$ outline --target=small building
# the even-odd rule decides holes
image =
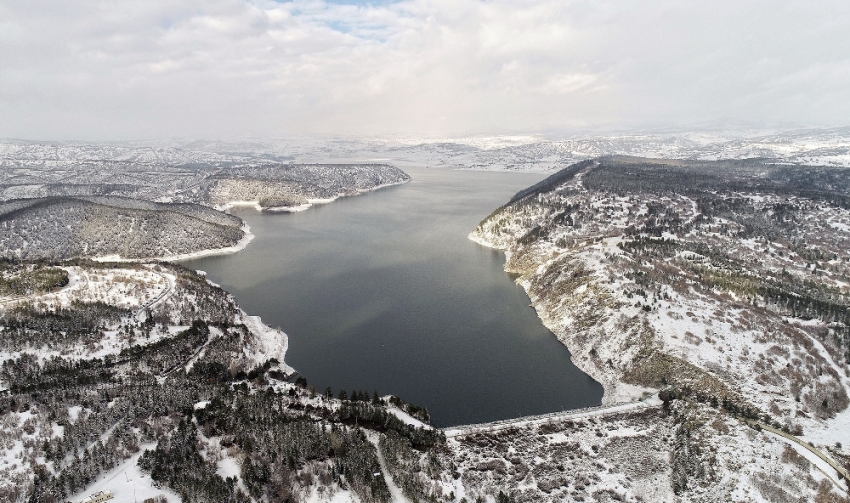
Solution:
[[[114,498],[114,494],[108,490],[102,490],[88,496],[80,501],[79,503],[101,503],[105,502]]]

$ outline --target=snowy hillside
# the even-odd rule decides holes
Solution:
[[[220,208],[226,207],[233,202],[251,202],[264,209],[301,209],[315,202],[328,202],[342,196],[349,196],[387,186],[404,183],[410,179],[405,173],[389,165],[371,164],[316,164],[312,165],[283,165],[230,168],[204,178],[197,186],[174,195],[172,200],[194,202]]]
[[[817,165],[850,166],[850,128],[839,128],[826,130],[757,131],[743,130],[718,130],[636,134],[582,135],[561,139],[538,136],[505,136],[457,138],[385,138],[346,143],[331,143],[329,148],[337,147],[333,155],[343,158],[387,158],[398,163],[412,162],[428,166],[464,169],[535,171],[542,172],[558,170],[578,161],[605,155],[624,155],[699,160],[738,159],[761,157],[798,165]],[[300,155],[308,156],[312,153],[308,151]]]
[[[240,227],[240,220],[221,213],[234,205],[252,205],[261,210],[296,211],[321,203],[409,181],[410,177],[398,168],[384,164],[285,164],[271,160],[264,154],[227,155],[183,149],[173,146],[151,146],[104,144],[46,143],[17,141],[0,143],[0,202],[0,257],[23,259],[86,257],[108,257],[113,259],[172,258],[240,249],[253,237]]]
[[[762,157],[797,165],[850,166],[850,128],[829,129],[769,130],[730,129],[608,134],[587,134],[556,137],[537,135],[513,135],[458,137],[424,137],[396,136],[369,138],[326,137],[217,142],[194,142],[180,147],[197,152],[213,152],[220,156],[254,157],[295,163],[312,162],[389,162],[403,166],[408,164],[438,168],[461,169],[533,171],[544,172],[557,170],[579,161],[605,155],[627,155],[698,160],[739,159]]]
[[[114,491],[117,501],[196,502],[441,502],[682,501],[846,501],[850,451],[850,168],[789,165],[844,162],[846,130],[739,138],[691,135],[610,137],[554,142],[534,137],[350,140],[323,142],[214,142],[86,145],[10,142],[1,145],[0,249],[13,261],[0,261],[0,502],[77,501],[98,490]],[[517,274],[541,320],[569,348],[577,365],[605,386],[602,407],[437,430],[428,426],[428,411],[372,390],[314,390],[285,363],[288,336],[241,310],[234,298],[196,272],[143,259],[243,247],[251,237],[238,219],[218,211],[237,203],[286,212],[410,180],[401,170],[385,164],[348,164],[353,159],[394,159],[434,166],[497,169],[551,170],[590,153],[665,153],[678,161],[611,156],[576,163],[521,192],[483,221],[469,238],[507,253],[506,271]],[[59,258],[106,256],[143,260],[119,264]],[[778,157],[782,163],[711,158]],[[287,164],[318,159],[343,160],[343,164]]]
[[[186,373],[223,369],[230,376],[243,379],[255,369],[286,375],[293,372],[283,361],[289,344],[286,335],[243,313],[230,295],[207,282],[202,276],[176,266],[128,264],[67,263],[57,266],[3,266],[3,285],[25,282],[32,287],[26,296],[5,290],[0,297],[0,447],[0,501],[62,501],[96,480],[101,472],[138,457],[140,446],[150,445],[184,407],[211,393],[193,381],[206,382],[206,377],[189,378]],[[163,493],[148,481],[140,486],[140,495]]]
[[[194,203],[222,207],[231,202],[251,202],[267,208],[297,208],[315,201],[326,201],[408,181],[410,177],[393,166],[372,163],[308,164],[281,163],[278,157],[261,151],[239,154],[192,150],[210,145],[190,144],[182,147],[159,145],[155,147],[136,145],[17,142],[0,142],[0,200],[62,196],[118,196],[150,201]]]
[[[557,170],[579,161],[606,155],[625,155],[696,160],[767,158],[794,165],[850,166],[850,128],[781,130],[716,129],[610,134],[588,134],[553,137],[538,135],[513,135],[458,137],[387,136],[383,137],[309,137],[215,141],[161,141],[106,143],[38,142],[0,139],[0,187],[3,199],[52,195],[112,194],[151,199],[194,188],[206,176],[228,179],[230,169],[297,165],[305,163],[386,163],[456,169],[505,170],[548,172]],[[383,183],[393,183],[389,171]]]
[[[113,256],[129,259],[153,257],[169,257],[235,246],[245,234],[240,219],[198,205],[153,203],[114,197],[53,197],[32,199],[15,200],[0,204],[0,257],[21,259],[59,259],[75,257],[92,257]]]
[[[483,221],[469,238],[507,252],[506,270],[520,275],[518,282],[525,287],[541,319],[573,353],[574,362],[605,386],[605,404],[633,400],[646,390],[672,386],[689,396],[732,411],[741,410],[844,456],[850,441],[848,398],[850,365],[850,170],[833,168],[793,168],[754,162],[688,162],[616,157],[606,157],[573,165],[523,192]]]
[[[710,502],[727,501],[769,502],[784,501],[840,501],[845,492],[835,471],[805,449],[776,435],[755,429],[705,404],[676,400],[666,405],[648,404],[566,414],[542,421],[508,421],[503,425],[484,426],[449,433],[444,463],[453,467],[454,475],[437,483],[443,492],[475,502],[479,498],[492,498],[497,501],[562,502]]]

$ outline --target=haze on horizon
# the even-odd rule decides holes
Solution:
[[[260,0],[61,2],[41,0],[12,0],[0,3],[0,137],[95,140],[176,137],[234,137],[297,134],[492,134],[690,126],[705,123],[809,127],[847,125],[850,109],[850,3],[839,1],[619,1],[503,0],[481,1],[417,0],[362,2],[303,0],[284,2]]]

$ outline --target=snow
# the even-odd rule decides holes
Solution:
[[[110,255],[94,257],[93,260],[104,262],[143,262],[166,261],[174,262],[206,257],[233,254],[245,249],[255,236],[250,231],[250,227],[247,223],[243,223],[242,230],[244,235],[235,245],[218,249],[202,250],[195,252],[177,255],[136,259],[129,259],[116,255]],[[346,195],[339,194],[330,198],[308,198],[308,203],[296,206],[262,208],[258,201],[232,201],[215,208],[221,211],[225,211],[237,207],[251,207],[259,211],[284,212],[297,212],[305,210],[316,204],[326,204]],[[357,193],[363,193],[401,184],[408,183],[405,181],[382,184],[368,189],[358,190]]]
[[[210,342],[223,335],[223,331],[217,327],[211,326],[207,328],[209,328],[210,334],[207,340],[197,352],[186,363],[183,367],[186,372],[190,372],[196,362],[205,355],[208,346]]]
[[[178,494],[166,488],[157,488],[149,476],[140,470],[137,464],[138,459],[145,450],[155,448],[155,444],[146,444],[141,446],[140,451],[111,470],[103,474],[83,490],[69,498],[73,502],[80,500],[88,495],[101,490],[111,490],[115,496],[114,503],[123,503],[138,502],[160,495],[165,496],[169,503],[179,503],[181,500]]]
[[[129,340],[119,334],[118,326],[130,322],[139,321],[139,314],[147,307],[155,306],[167,298],[174,291],[176,280],[174,275],[161,272],[149,265],[142,268],[118,268],[89,270],[78,266],[62,266],[68,272],[69,284],[57,291],[28,297],[12,298],[6,297],[0,298],[0,305],[9,306],[24,302],[47,309],[68,308],[75,302],[89,303],[99,301],[136,312],[134,316],[102,331],[103,337],[92,346],[76,345],[68,347],[30,347],[23,350],[36,353],[40,361],[55,356],[73,359],[99,358],[118,353],[127,346]],[[145,344],[154,343],[177,332],[186,327],[168,326],[151,332],[148,338],[136,342]],[[17,357],[18,352],[0,351],[0,362]]]
[[[138,308],[149,302],[156,303],[164,298],[163,292],[170,292],[176,280],[173,275],[161,273],[150,268],[143,269],[115,268],[104,271],[90,271],[77,266],[62,267],[69,274],[69,284],[58,291],[28,298],[29,302],[40,302],[50,305],[66,307],[74,301],[90,302],[99,300],[122,308]]]
[[[829,224],[829,226],[836,230],[847,233],[850,233],[850,226],[849,224],[845,222],[841,222],[831,221],[827,223]]]
[[[94,257],[93,260],[104,262],[132,262],[139,263],[144,262],[167,261],[174,262],[212,256],[225,255],[236,253],[246,248],[255,237],[250,231],[250,226],[246,223],[240,228],[243,232],[243,236],[235,245],[223,248],[204,250],[184,254],[161,257],[154,257],[135,259],[122,258],[118,255],[111,255]]]
[[[756,309],[743,294],[681,282],[658,281],[651,290],[624,275],[634,267],[632,255],[616,248],[624,229],[645,214],[649,203],[675,208],[682,221],[695,222],[699,210],[693,199],[642,194],[638,202],[604,193],[582,193],[579,176],[558,189],[533,196],[524,204],[509,206],[483,222],[469,237],[477,243],[506,251],[506,271],[521,274],[517,282],[525,288],[541,320],[571,350],[574,363],[604,385],[604,405],[636,397],[645,390],[622,384],[623,371],[633,364],[634,342],[642,332],[630,332],[634,319],[648,327],[650,350],[659,350],[698,367],[792,430],[802,426],[804,440],[813,442],[822,453],[834,448],[847,455],[850,438],[850,408],[830,418],[820,408],[820,398],[812,398],[821,385],[836,397],[850,386],[846,364],[830,338],[821,338],[828,326],[820,320],[791,320],[761,305]],[[668,240],[696,238],[753,267],[746,274],[786,272],[801,281],[816,281],[836,291],[846,291],[846,251],[850,245],[850,212],[836,206],[787,195],[738,193],[734,196],[748,200],[757,209],[770,210],[775,204],[788,204],[806,211],[806,222],[796,227],[803,240],[838,258],[809,264],[780,244],[759,238],[739,239],[740,225],[719,218],[681,236],[664,234]],[[740,423],[725,421],[735,440],[713,434],[707,439],[724,465],[716,468],[722,478],[709,489],[692,489],[709,501],[735,499],[766,502],[764,474],[781,473],[801,479],[800,473],[780,461],[782,445],[764,446],[765,441],[787,445],[789,440],[758,437]],[[558,419],[542,417],[446,429],[450,442],[471,433],[507,435]],[[659,263],[664,274],[680,274],[677,268],[699,267],[723,273],[724,269],[699,254],[684,252]],[[574,226],[551,226],[554,209],[577,204],[593,216]],[[798,444],[792,447],[812,462],[814,480],[839,480],[836,471],[816,455]],[[548,236],[525,246],[517,241],[535,226],[548,225]],[[641,428],[620,426],[610,436],[640,436]],[[586,273],[587,281],[559,284],[560,278],[571,278],[574,271]],[[574,435],[567,430],[548,436],[550,441],[565,442]],[[580,325],[583,311],[595,314],[592,325]],[[804,499],[811,496],[810,489],[795,488]],[[566,246],[556,244],[560,238],[568,238]],[[604,476],[599,488],[611,482]],[[796,483],[789,480],[788,491]],[[562,418],[579,416],[567,413]]]
[[[229,477],[240,478],[241,466],[235,459],[229,456],[226,456],[218,462],[216,473],[225,479]]]
[[[68,408],[69,421],[72,423],[76,423],[81,411],[82,411],[84,407],[76,405],[77,406],[72,406]]]
[[[379,446],[379,437],[377,433],[367,429],[366,434],[367,440],[374,445],[383,478],[387,484],[390,494],[392,503],[407,503],[411,500],[404,496],[403,491],[395,483],[386,465],[386,462]]]
[[[769,355],[770,364],[779,367],[790,363],[791,357],[770,354],[775,341],[761,342],[757,338],[764,329],[760,319],[746,320],[747,309],[728,309],[716,315],[718,302],[711,295],[668,291],[672,298],[657,301],[659,306],[645,315],[624,292],[635,284],[617,277],[601,288],[615,302],[627,303],[619,311],[625,316],[643,316],[653,329],[662,350],[731,380],[761,408],[778,403],[792,415],[796,408],[783,385],[755,383],[753,364],[747,355]],[[382,143],[383,147],[403,145],[404,149],[396,153],[412,163],[436,155],[436,164],[451,168],[475,158],[481,162],[472,169],[551,169],[570,156],[584,155],[581,141],[557,143],[534,137],[469,139],[425,140],[409,139]],[[543,306],[545,299],[533,299],[539,316],[574,352],[576,364],[602,380],[606,389],[604,407],[510,420],[480,425],[458,426],[445,430],[452,448],[459,448],[455,437],[480,432],[506,431],[515,428],[527,430],[565,420],[598,420],[621,413],[638,412],[660,405],[656,394],[641,402],[634,399],[647,393],[647,389],[621,383],[612,384],[617,374],[595,368],[583,353],[587,348],[572,346],[565,329],[577,319],[566,304]],[[110,303],[133,308],[156,305],[174,289],[174,277],[151,271],[125,270],[103,274],[98,278],[81,268],[68,268],[70,283],[59,292],[37,299],[55,305],[66,305],[72,300],[106,298]],[[766,431],[759,436],[748,430],[733,432],[709,447],[716,447],[724,464],[721,485],[734,485],[732,494],[743,500],[762,501],[748,477],[781,466],[774,460],[761,466],[754,451],[763,446],[775,459],[778,445],[788,445],[811,462],[822,475],[835,481],[836,471],[804,447]],[[850,147],[850,141],[798,141],[796,145],[773,142],[766,138],[734,144],[720,136],[680,135],[670,142],[640,147],[642,152],[689,153],[700,159],[731,152],[741,156],[763,148],[799,161],[801,153],[824,145]],[[263,324],[261,319],[239,311],[238,317],[251,331],[241,357],[255,365],[276,357],[288,374],[295,371],[283,362],[289,344],[286,334]],[[585,295],[591,286],[604,285],[609,259],[628,260],[617,247],[621,237],[604,237],[581,244],[576,258],[594,272],[593,283],[576,289],[576,296]],[[115,501],[131,501],[128,490],[155,490],[135,466],[137,455],[99,479],[81,495],[105,488],[123,496]],[[850,408],[827,420],[806,420],[803,439],[821,446],[850,445]],[[605,213],[609,226],[623,226],[648,211],[645,204],[632,204],[629,198],[610,197],[591,201],[590,207]],[[839,374],[842,387],[850,386],[845,368],[836,363],[822,343],[802,329],[819,326],[817,321],[788,323],[788,330],[810,339],[810,357]],[[514,232],[523,230],[522,218],[535,218],[540,215],[524,215],[506,224],[503,235],[475,231],[469,238],[480,244],[505,250],[515,238]],[[600,479],[594,488],[617,490],[623,483],[611,459],[598,459]],[[850,218],[832,209],[819,209],[812,214],[836,233],[850,232]],[[768,258],[765,243],[752,239],[739,241],[737,250],[776,264],[795,264],[791,258]],[[632,494],[651,501],[672,499],[669,486],[657,482],[655,487],[635,483]],[[623,424],[605,433],[608,438],[646,437],[657,432],[640,423]],[[676,205],[689,223],[698,216],[696,202],[686,197],[659,198],[662,205]],[[234,253],[246,247],[253,237],[246,224],[243,238],[233,247],[167,258],[173,260],[223,253]],[[117,330],[107,330],[97,351],[79,354],[103,355],[121,348]],[[542,272],[563,252],[558,247],[542,245],[535,271]],[[306,501],[358,501],[349,491],[334,491],[332,497],[312,489]],[[238,476],[240,459],[227,456],[217,462],[221,476]],[[308,199],[308,203],[293,207],[268,208],[264,211],[299,211],[335,200],[343,194],[330,198]],[[10,464],[21,458],[26,448],[20,439],[4,452],[3,463]],[[577,438],[569,431],[541,434],[550,445],[560,445]],[[613,329],[614,317],[603,329],[612,334],[607,351],[616,353],[622,341]],[[390,478],[379,452],[379,460],[394,501],[406,500]],[[461,479],[443,483],[454,492],[457,499],[469,494]],[[393,406],[388,410],[409,425],[427,426]],[[757,194],[738,194],[759,205],[770,204],[771,196]],[[257,201],[231,201],[220,209],[248,206],[261,210]],[[125,274],[145,286],[133,291],[118,277]],[[8,414],[19,426],[31,416],[31,412]],[[690,253],[677,257],[692,262],[705,262],[704,257]],[[523,164],[516,159],[533,148],[538,154]],[[78,406],[67,410],[72,423],[84,412]],[[634,137],[618,137],[618,148],[627,148]],[[588,439],[581,437],[581,449],[590,453]],[[506,451],[510,455],[525,454],[512,445]],[[575,189],[582,190],[580,175],[575,177]],[[531,477],[521,487],[537,487]],[[833,162],[850,156],[825,156]],[[715,487],[696,490],[706,496]],[[530,279],[519,282],[530,292]],[[0,299],[0,303],[14,304],[17,299]],[[55,425],[50,426],[53,435],[62,435]],[[451,145],[469,146],[473,150],[455,149]],[[222,334],[213,326],[211,338]],[[789,273],[801,275],[802,265]],[[377,434],[369,432],[371,442],[376,443]],[[163,336],[180,329],[170,326]],[[720,240],[720,233],[706,234]],[[205,407],[207,402],[198,402],[196,408]],[[839,286],[848,284],[831,278]],[[685,140],[698,145],[682,145]],[[740,469],[729,468],[737,463]]]
[[[567,420],[587,418],[596,418],[608,415],[654,407],[658,407],[661,403],[656,394],[645,399],[626,403],[560,412],[497,421],[472,425],[463,425],[446,428],[443,430],[446,437],[453,437],[470,434],[476,432],[490,432],[515,428],[523,428]]]
[[[819,424],[809,424],[804,430],[804,434],[799,437],[806,441],[812,442],[820,446],[832,447],[837,443],[842,444],[845,455],[850,447],[850,407],[838,413],[834,417]]]
[[[353,493],[349,491],[340,489],[335,483],[332,487],[318,487],[315,485],[309,487],[307,493],[298,500],[307,503],[349,503],[360,502],[359,498]]]
[[[274,329],[264,324],[259,316],[250,316],[240,310],[240,318],[254,336],[243,348],[243,355],[256,366],[273,358],[279,361],[279,370],[288,375],[294,374],[296,370],[283,362],[288,348],[288,336],[280,330]]]
[[[306,210],[313,206],[316,201],[317,200],[313,200],[307,203],[295,206],[284,206],[264,208],[263,211],[276,212],[288,212],[292,213]]]
[[[218,211],[226,212],[231,209],[239,207],[251,207],[258,211],[262,211],[263,208],[260,206],[259,201],[231,201],[224,204],[215,206],[215,209],[220,210]]]
[[[835,488],[841,490],[845,496],[849,494],[845,487],[841,482],[841,475],[831,466],[825,461],[808,449],[782,436],[766,430],[762,430],[764,434],[791,447],[799,454],[806,458],[815,468],[832,481]]]
[[[13,472],[22,470],[24,468],[22,460],[25,450],[23,440],[18,439],[6,444],[2,452],[1,450],[0,461],[2,464],[1,468],[11,468]]]
[[[345,503],[349,502],[354,503],[359,503],[360,499],[357,495],[349,491],[345,490],[334,493],[333,497],[330,499],[330,503]]]
[[[794,401],[787,379],[755,378],[786,365],[800,369],[812,383],[833,386],[827,377],[811,376],[813,365],[798,366],[794,361],[812,359],[838,379],[845,389],[850,388],[844,363],[836,360],[814,333],[826,327],[818,320],[788,322],[775,315],[737,305],[750,303],[733,292],[700,292],[687,285],[664,287],[648,298],[631,295],[639,289],[635,282],[621,276],[616,264],[633,260],[616,247],[623,229],[652,202],[667,207],[675,206],[682,220],[693,221],[699,213],[694,200],[680,196],[646,195],[624,198],[605,193],[580,194],[578,176],[563,186],[572,189],[563,197],[556,191],[536,195],[541,204],[509,207],[485,222],[469,236],[474,242],[506,251],[508,271],[519,251],[534,257],[514,272],[523,274],[517,282],[525,288],[541,320],[572,351],[574,363],[604,385],[604,405],[638,398],[645,390],[621,383],[621,369],[629,367],[631,355],[618,348],[633,346],[617,320],[644,319],[660,349],[710,372],[750,399],[754,405],[788,420],[791,427],[801,423],[805,432],[848,431],[846,421],[807,419],[807,406]],[[732,239],[726,234],[706,232],[704,240],[766,270],[784,270],[803,281],[812,279],[812,269],[796,256],[782,251],[777,244],[757,239]],[[826,250],[846,250],[850,243],[846,233],[822,234],[816,222],[843,224],[850,221],[846,210],[792,196],[740,193],[736,196],[749,199],[758,209],[781,203],[792,204],[812,214],[810,227],[800,226],[800,232],[811,232],[814,240],[829,239]],[[525,248],[513,246],[529,229],[549,219],[547,204],[580,204],[601,213],[605,218],[585,221],[582,229],[560,227],[551,230],[548,238]],[[565,255],[593,274],[570,294],[548,299],[544,293],[533,293],[534,280]],[[603,305],[601,327],[579,327],[576,314]],[[839,261],[834,262],[834,270],[818,271],[822,282],[844,289]],[[681,260],[696,264],[701,257],[692,253],[681,253],[669,262]],[[847,434],[821,434],[825,441],[847,443]],[[575,245],[564,248],[553,243],[560,237],[575,237]],[[592,348],[597,354],[597,362],[611,361],[614,367],[596,364],[587,354]],[[715,220],[711,227],[730,226],[732,222]],[[641,307],[653,300],[652,312],[643,313]],[[716,270],[709,261],[702,260],[701,267]],[[759,362],[760,355],[770,356],[767,362]],[[781,354],[783,347],[791,352],[787,355]],[[682,239],[668,234],[668,239]]]
[[[414,426],[415,427],[421,427],[430,428],[431,426],[426,424],[411,416],[405,412],[398,408],[394,406],[388,406],[387,411],[391,413],[403,421],[405,424]]]
[[[291,206],[282,206],[262,207],[259,201],[231,201],[214,207],[218,210],[225,212],[231,209],[239,207],[249,207],[254,209],[259,212],[298,212],[306,210],[317,204],[328,204],[342,197],[346,197],[346,193],[340,193],[332,197],[324,198],[307,198],[307,202],[299,205]],[[409,180],[381,184],[368,189],[357,189],[355,193],[360,194],[392,186],[400,185],[408,182]]]
[[[176,279],[174,275],[170,274],[165,274],[154,270],[154,272],[166,281],[166,285],[162,289],[156,296],[143,303],[140,308],[134,316],[137,321],[141,321],[140,318],[146,309],[153,307],[160,303],[172,293],[175,287]]]

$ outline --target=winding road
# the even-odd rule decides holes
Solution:
[[[756,426],[776,436],[780,437],[780,439],[792,442],[802,447],[812,453],[831,467],[837,473],[839,478],[843,478],[846,484],[850,479],[847,470],[823,453],[823,452],[812,445],[795,436],[761,422],[749,420],[744,421],[751,425]],[[838,480],[815,463],[811,463],[832,481],[834,485],[847,495],[848,493],[848,488],[841,485]]]
[[[141,314],[147,309],[166,298],[174,289],[174,282],[172,277],[152,269],[151,271],[160,276],[166,283],[166,288],[153,298],[146,302],[137,310],[133,316],[134,321],[139,323]]]

